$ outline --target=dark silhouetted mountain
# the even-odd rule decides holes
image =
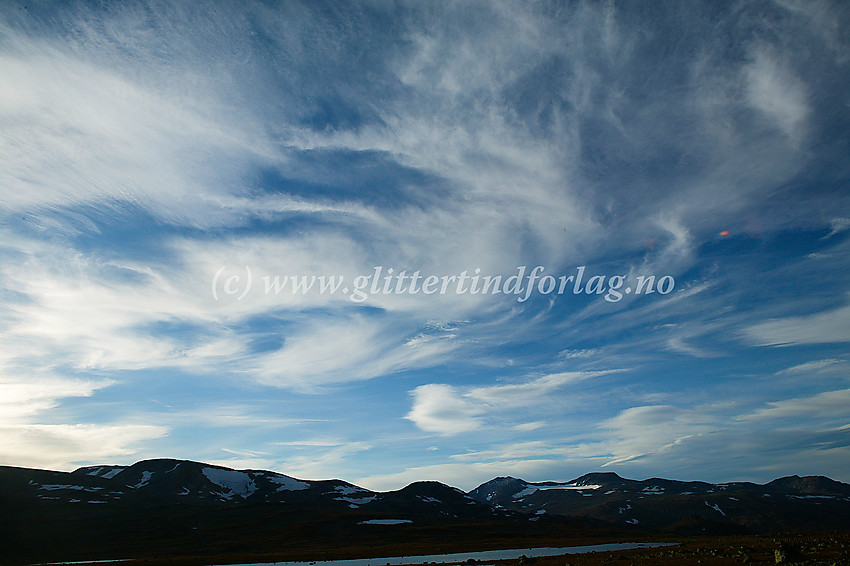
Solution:
[[[829,478],[822,476],[810,476],[802,477],[795,475],[777,479],[769,482],[766,486],[781,493],[795,493],[798,495],[817,495],[850,496],[850,485],[835,481]]]
[[[240,470],[183,460],[154,459],[127,466],[89,466],[70,473],[0,466],[0,560],[3,564],[181,555],[274,555],[317,557],[319,552],[345,553],[356,547],[371,554],[374,549],[421,548],[422,553],[445,551],[478,541],[489,546],[510,540],[535,541],[548,544],[569,537],[641,538],[668,534],[717,534],[844,529],[850,528],[850,486],[820,476],[779,478],[765,485],[743,482],[717,484],[659,479],[629,480],[612,473],[590,473],[568,482],[527,482],[518,478],[498,476],[468,493],[434,481],[416,482],[396,491],[374,492],[340,480],[306,481],[270,471]]]
[[[656,478],[640,481],[625,479],[613,473],[590,473],[565,483],[547,482],[528,482],[515,478],[495,478],[470,491],[471,496],[482,502],[533,516],[546,515],[595,518],[613,524],[634,525],[675,532],[719,534],[729,532],[772,532],[850,528],[850,486],[821,476],[791,477],[781,478],[764,485],[742,482],[714,484],[703,482],[685,482]]]

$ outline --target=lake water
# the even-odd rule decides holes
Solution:
[[[233,566],[384,566],[417,565],[429,563],[443,564],[464,562],[471,559],[481,562],[516,559],[523,555],[530,557],[554,556],[566,554],[575,554],[646,548],[654,548],[675,545],[679,543],[610,543],[604,544],[564,547],[546,547],[498,550],[445,554],[406,556],[376,558],[301,562],[279,562],[229,565]]]

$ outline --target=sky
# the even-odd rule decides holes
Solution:
[[[765,482],[785,475],[825,475],[850,483],[850,13],[842,1],[651,2],[17,2],[0,3],[0,464],[61,470],[163,457],[279,472],[303,479],[340,478],[371,489],[394,490],[416,480],[437,480],[468,490],[496,476],[565,481],[596,470],[633,478]]]

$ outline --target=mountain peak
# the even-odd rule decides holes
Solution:
[[[850,485],[836,481],[824,476],[803,476],[793,475],[776,479],[766,484],[766,487],[788,491],[795,492],[801,495],[829,495],[850,496]]]

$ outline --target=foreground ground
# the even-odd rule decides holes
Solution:
[[[822,534],[773,536],[741,536],[710,538],[696,538],[683,540],[681,544],[674,547],[644,549],[532,559],[525,562],[533,562],[534,566],[592,566],[609,564],[674,566],[695,564],[720,566],[748,564],[804,564],[813,566],[828,565],[850,565],[850,533],[820,533]]]
[[[814,566],[850,565],[850,532],[795,535],[763,536],[694,537],[678,539],[679,544],[670,547],[616,551],[511,560],[496,562],[493,566],[582,566],[621,565],[672,566],[699,564],[711,566],[785,564],[796,564]],[[194,566],[204,564],[227,564],[282,560],[279,556],[240,555],[168,558],[162,557],[110,563],[116,566]],[[400,544],[395,555],[412,554]],[[463,566],[484,565],[467,561]],[[364,556],[361,549],[350,554]],[[109,562],[97,566],[109,566]],[[585,541],[586,544],[600,541]]]

